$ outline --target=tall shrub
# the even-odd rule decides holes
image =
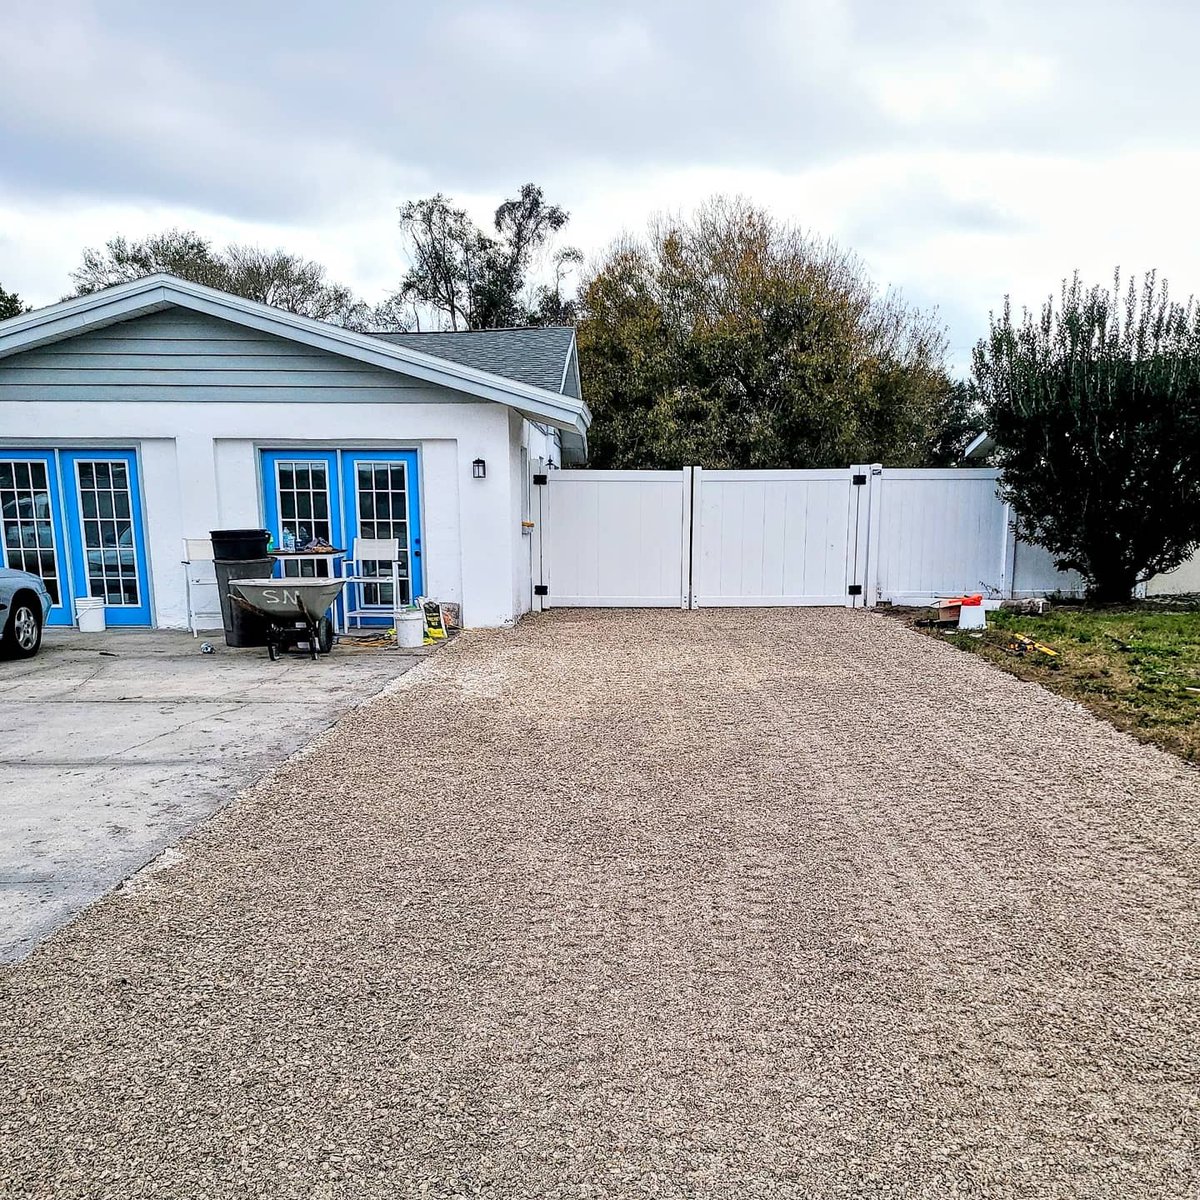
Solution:
[[[1077,275],[1064,283],[1057,303],[1048,299],[1040,314],[1014,320],[1008,303],[974,351],[974,378],[1003,473],[1002,490],[1013,507],[1022,536],[1049,549],[1061,569],[1075,569],[1085,577],[1091,598],[1101,603],[1128,600],[1137,583],[1182,564],[1200,543],[1200,313],[1193,302],[1175,303],[1151,272],[1139,287],[1133,277],[1122,293],[1119,271],[1111,289],[1085,288]]]

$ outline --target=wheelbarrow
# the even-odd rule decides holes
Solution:
[[[267,643],[270,660],[276,661],[281,649],[288,649],[303,641],[307,642],[311,659],[315,660],[319,653],[329,653],[333,642],[333,629],[328,613],[346,581],[341,579],[319,578],[262,578],[230,581],[230,595],[234,601],[268,621]]]

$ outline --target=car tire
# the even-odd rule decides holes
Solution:
[[[0,643],[0,649],[9,658],[28,658],[36,654],[41,644],[43,627],[41,611],[36,597],[19,592],[13,601]]]

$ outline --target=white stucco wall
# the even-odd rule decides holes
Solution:
[[[323,403],[130,401],[78,402],[62,399],[0,404],[0,445],[46,448],[94,445],[135,449],[139,456],[150,584],[156,625],[179,628],[186,626],[185,582],[180,560],[183,537],[203,537],[213,528],[261,525],[263,518],[260,448],[416,448],[419,454],[425,592],[433,598],[460,603],[466,626],[502,625],[528,608],[528,556],[516,553],[524,543],[520,529],[521,504],[511,464],[519,456],[524,421],[492,402],[446,402],[445,393],[431,389],[425,403],[408,388],[404,403]],[[488,462],[487,478],[472,478],[472,461],[478,457]]]

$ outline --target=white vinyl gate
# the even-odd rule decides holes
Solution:
[[[856,582],[855,551],[861,489],[852,482],[859,469],[798,471],[705,471],[693,468],[694,520],[692,534],[692,606],[840,605],[855,601],[849,590]]]
[[[579,607],[685,607],[690,559],[687,547],[691,520],[691,480],[689,471],[595,471],[566,469],[549,472],[547,488],[540,488],[543,568],[543,585],[550,587],[543,606]]]
[[[926,604],[938,596],[974,590],[1000,596],[1079,592],[1079,577],[1057,573],[1046,551],[1016,541],[1007,508],[997,494],[998,472],[986,469],[895,470],[863,465],[831,470],[725,471],[687,467],[678,471],[552,470],[538,490],[535,602],[542,607],[653,607],[760,606]]]

